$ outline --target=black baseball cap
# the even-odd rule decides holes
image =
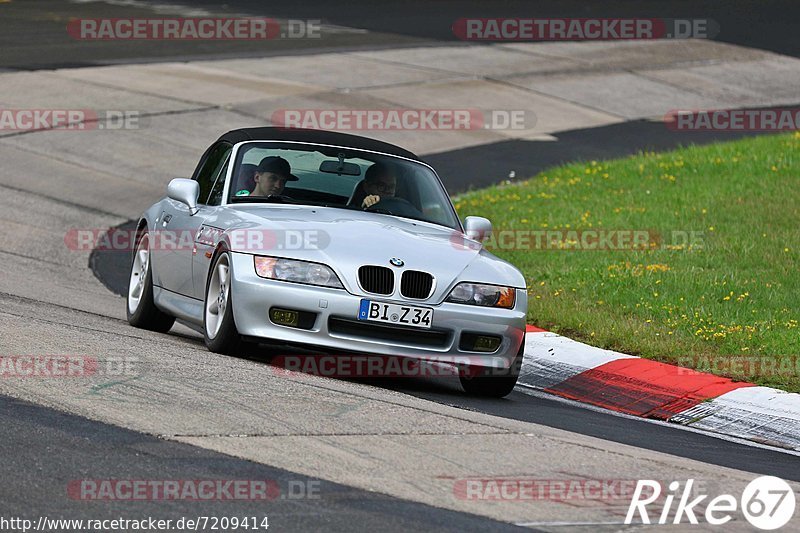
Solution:
[[[300,179],[292,174],[291,173],[291,168],[289,162],[284,158],[277,156],[270,156],[263,158],[256,169],[256,172],[270,172],[285,178],[288,181],[296,181]]]

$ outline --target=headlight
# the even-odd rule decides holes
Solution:
[[[344,288],[340,281],[331,268],[323,264],[294,260],[261,256],[254,256],[254,264],[257,275],[264,278],[285,281],[335,288]]]
[[[446,300],[448,302],[488,307],[513,308],[515,300],[515,289],[510,287],[462,282],[455,286]]]

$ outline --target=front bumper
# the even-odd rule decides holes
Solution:
[[[527,292],[518,288],[514,309],[497,309],[449,303],[432,304],[353,294],[343,290],[270,280],[258,277],[255,272],[252,255],[232,252],[231,285],[234,319],[240,335],[274,341],[315,346],[345,354],[363,353],[452,362],[456,361],[475,366],[506,369],[517,354],[524,339],[527,309]],[[357,320],[361,298],[434,308],[432,331],[415,328],[376,326],[372,323]],[[317,314],[311,329],[302,329],[274,324],[269,317],[269,311],[272,306]],[[493,354],[462,350],[459,345],[463,333],[498,336],[502,339],[497,350]]]

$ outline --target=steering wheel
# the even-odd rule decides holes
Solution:
[[[383,213],[392,215],[403,216],[413,218],[420,218],[424,216],[422,212],[406,199],[398,197],[385,197],[380,200],[371,206],[366,208],[366,211]]]

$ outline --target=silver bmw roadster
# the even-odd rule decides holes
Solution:
[[[290,344],[337,353],[372,354],[447,363],[469,370],[458,375],[467,393],[497,397],[509,394],[517,381],[523,353],[527,305],[526,280],[515,267],[485,251],[479,243],[491,233],[491,222],[479,217],[459,218],[436,172],[416,155],[394,145],[354,135],[313,130],[256,128],[228,131],[204,153],[191,179],[172,179],[165,197],[145,211],[138,222],[127,297],[127,316],[131,325],[166,333],[176,320],[202,333],[210,351],[236,355],[245,342]]]

